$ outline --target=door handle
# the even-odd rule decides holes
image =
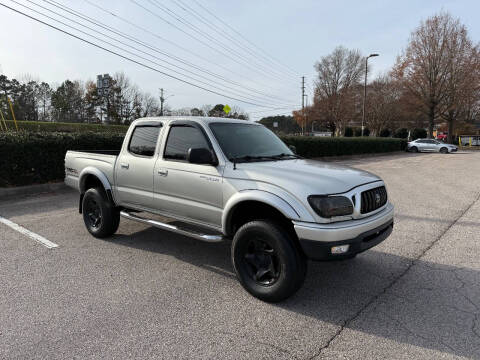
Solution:
[[[121,168],[125,169],[129,169],[129,164],[122,163],[120,164]]]
[[[159,170],[157,171],[160,176],[167,176],[168,174],[168,170]]]

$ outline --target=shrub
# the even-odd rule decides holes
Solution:
[[[362,136],[361,128],[355,128],[355,136],[358,137]],[[371,131],[367,128],[364,128],[363,136],[369,136],[370,132]]]
[[[425,129],[421,128],[415,128],[411,134],[412,141],[420,138],[426,138],[427,136],[427,132]]]
[[[12,132],[8,133],[0,133],[0,187],[25,185],[64,180],[64,158],[67,150],[120,150],[123,140],[123,134],[95,133],[53,133]],[[371,138],[367,137],[347,138],[288,136],[282,138],[287,145],[294,145],[299,155],[310,158],[370,153],[390,152],[404,150],[406,146],[406,140],[387,138]]]
[[[340,137],[310,137],[288,136],[281,139],[287,144],[295,146],[298,154],[305,157],[310,158],[359,154],[389,152],[405,150],[407,142],[404,139],[359,137],[352,138]]]
[[[399,129],[395,132],[394,137],[397,138],[406,139],[408,136],[408,129],[404,128],[400,128],[402,129]]]
[[[353,135],[353,129],[350,127],[346,127],[345,129],[344,136],[347,137],[352,137]]]
[[[43,132],[62,132],[69,133],[90,132],[101,133],[105,132],[112,133],[118,133],[125,134],[129,126],[123,125],[109,125],[101,124],[79,123],[46,122],[36,121],[17,121],[17,124],[20,131]],[[9,130],[16,130],[14,120],[7,120],[6,122]]]
[[[120,149],[124,136],[120,134],[96,133],[79,133],[75,134],[63,133],[42,133],[20,132],[12,132],[10,133],[0,133],[0,174],[0,187],[24,185],[64,180],[64,158],[67,150]]]
[[[382,137],[390,137],[391,135],[391,131],[388,129],[384,129],[380,131],[379,136]]]

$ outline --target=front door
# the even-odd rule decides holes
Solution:
[[[153,207],[153,171],[156,159],[155,152],[161,127],[161,123],[153,123],[153,125],[143,125],[140,123],[132,131],[128,145],[121,152],[117,160],[115,170],[116,177],[115,181],[116,189],[115,193],[117,202],[120,205],[137,207],[149,209]]]
[[[190,219],[200,223],[221,227],[222,205],[222,177],[224,165],[220,164],[216,166],[187,163],[187,153],[190,148],[206,148],[214,151],[204,129],[197,122],[176,122],[172,123],[169,128],[168,135],[163,151],[159,156],[154,168],[154,190],[153,199],[155,208],[164,213],[171,214],[176,217]]]

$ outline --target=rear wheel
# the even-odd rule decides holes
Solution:
[[[415,146],[414,146],[410,148],[410,151],[416,153],[418,153],[418,148]]]
[[[440,153],[445,154],[449,153],[448,152],[448,149],[446,147],[442,147],[440,150]]]
[[[290,234],[277,223],[268,221],[253,221],[244,225],[236,232],[232,244],[232,261],[237,277],[244,288],[255,297],[268,302],[279,302],[293,295],[303,284],[306,274],[307,264],[306,259]]]
[[[118,228],[120,220],[119,212],[111,201],[109,201],[103,189],[91,188],[85,192],[82,203],[82,210],[84,222],[87,229],[92,235],[98,238],[102,238],[110,236],[116,232]]]

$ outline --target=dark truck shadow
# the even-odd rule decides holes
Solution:
[[[293,297],[282,303],[273,305],[306,316],[397,342],[467,357],[478,357],[480,353],[480,304],[476,304],[462,292],[468,288],[468,282],[479,284],[480,272],[471,269],[438,264],[419,260],[403,277],[405,270],[413,263],[411,259],[374,250],[369,250],[352,260],[335,262],[309,262],[309,271],[303,288]],[[199,241],[151,227],[130,235],[116,235],[108,240],[114,244],[175,257],[180,260],[224,276],[236,281],[230,259],[230,241],[212,244]],[[461,319],[441,321],[443,317],[451,319],[448,310],[453,311],[455,317],[461,313]],[[438,306],[423,298],[429,296],[436,299]],[[455,301],[455,296],[462,300],[460,304]],[[375,304],[375,315],[370,314]],[[461,307],[471,310],[471,314]],[[367,316],[359,317],[360,312]],[[354,320],[346,323],[346,319]]]

